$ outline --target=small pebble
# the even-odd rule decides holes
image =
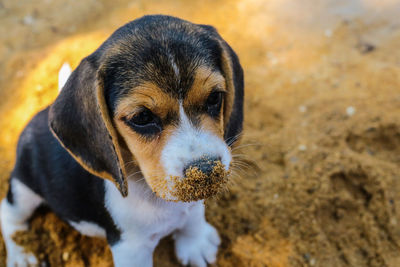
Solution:
[[[298,146],[298,149],[301,151],[306,151],[307,149],[306,145],[302,144]]]
[[[28,15],[23,18],[23,23],[26,25],[32,25],[35,21],[34,17],[32,15]]]
[[[311,266],[315,265],[316,261],[313,257],[311,260],[310,258],[310,265],[313,265]]]
[[[324,33],[326,37],[330,38],[331,37],[333,33],[331,29],[326,29]]]
[[[346,114],[350,117],[354,115],[356,111],[356,109],[352,106],[350,106],[346,108]]]
[[[42,91],[43,87],[41,84],[37,84],[35,89],[37,90],[35,91],[40,91],[38,92]]]
[[[67,252],[63,252],[62,257],[62,258],[64,261],[68,261],[69,257],[69,253]]]
[[[375,45],[368,43],[362,43],[358,45],[358,47],[361,53],[364,54],[369,53],[375,50],[376,49]]]
[[[273,197],[275,198],[273,199],[278,199],[279,198],[279,194],[277,193],[276,194],[275,193]]]
[[[273,53],[269,52],[267,53],[267,57],[272,65],[276,65],[277,64],[279,60],[278,59]]]
[[[307,111],[307,107],[303,105],[299,106],[299,110],[302,114],[303,113]]]
[[[23,72],[25,71],[20,70],[18,72],[17,70],[16,76],[20,78],[21,77],[23,77],[25,73]]]
[[[303,256],[306,261],[309,261],[310,257],[310,254],[309,253],[305,253]]]

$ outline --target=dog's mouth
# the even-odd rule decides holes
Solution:
[[[150,184],[151,187],[158,197],[168,201],[177,201],[188,202],[201,200],[209,198],[215,195],[221,191],[226,187],[230,171],[226,169],[224,164],[219,160],[213,160],[212,162],[208,162],[207,166],[213,166],[211,167],[204,167],[201,165],[188,167],[185,171],[184,177],[176,176],[170,176],[163,180],[158,182]]]

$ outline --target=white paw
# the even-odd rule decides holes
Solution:
[[[180,262],[184,265],[189,265],[199,267],[205,267],[209,264],[215,263],[219,244],[220,244],[220,239],[216,230],[214,227],[207,223],[204,224],[202,224],[202,228],[197,230],[199,231],[194,234],[187,234],[183,232],[178,232],[174,234],[175,244],[175,248],[177,256]]]
[[[7,251],[7,267],[34,267],[38,266],[38,262],[36,257],[31,253],[24,252],[24,250],[21,246],[14,245],[10,251]]]

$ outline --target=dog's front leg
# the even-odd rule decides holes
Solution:
[[[187,222],[183,227],[175,232],[173,236],[175,240],[175,248],[178,259],[184,265],[191,264],[189,265],[200,267],[206,267],[207,265],[215,262],[219,244],[220,244],[220,239],[215,228],[205,221],[205,209],[203,201],[199,201],[190,209]]]
[[[137,237],[133,238],[122,239],[115,244],[111,246],[114,264],[115,267],[153,267],[153,253],[156,243],[153,247],[153,244],[149,244],[142,239]]]

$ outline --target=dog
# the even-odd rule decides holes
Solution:
[[[34,255],[26,252],[12,238],[16,232],[28,230],[28,220],[39,206],[45,205],[82,234],[106,238],[111,250],[115,267],[132,266],[143,267],[152,266],[153,252],[160,239],[173,233],[177,258],[182,264],[202,267],[215,262],[220,239],[216,229],[205,221],[204,201],[201,197],[182,202],[176,192],[176,179],[184,181],[187,168],[212,169],[218,161],[228,173],[232,162],[232,147],[237,143],[242,131],[244,86],[242,67],[236,54],[212,26],[196,24],[170,16],[153,15],[142,17],[128,23],[117,30],[93,53],[82,60],[77,68],[73,71],[53,104],[40,112],[32,119],[20,135],[15,166],[10,176],[8,193],[1,203],[1,229],[7,252],[7,267],[36,266],[38,262]]]

